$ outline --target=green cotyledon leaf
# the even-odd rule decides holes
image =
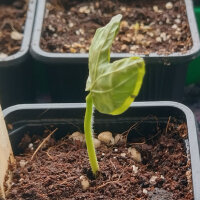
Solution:
[[[118,15],[113,17],[109,23],[104,27],[97,29],[91,45],[89,51],[89,75],[86,86],[86,91],[90,91],[94,104],[97,110],[102,113],[116,115],[120,114],[127,110],[130,105],[134,100],[139,93],[142,84],[145,71],[145,64],[143,59],[138,57],[133,57],[121,59],[114,62],[110,64],[110,49],[113,41],[118,32],[122,15]]]

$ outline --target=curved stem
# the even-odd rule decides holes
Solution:
[[[89,159],[90,165],[93,173],[96,177],[96,174],[99,170],[98,162],[97,159],[94,145],[93,141],[92,130],[92,125],[93,107],[93,103],[92,98],[90,93],[89,93],[86,98],[86,109],[84,123],[84,128],[86,143]]]

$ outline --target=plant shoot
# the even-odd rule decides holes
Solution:
[[[100,112],[105,114],[118,115],[126,111],[135,98],[139,93],[142,84],[145,71],[145,64],[143,59],[138,57],[134,57],[126,58],[115,61],[111,63],[110,60],[110,51],[112,43],[118,32],[120,25],[120,21],[123,16],[119,14],[113,17],[109,23],[104,27],[97,29],[91,44],[89,51],[89,76],[86,85],[86,89],[89,93],[86,98],[86,109],[84,123],[84,129],[87,148],[90,163],[92,171],[95,176],[99,169],[99,168],[94,146],[93,141],[93,106]]]

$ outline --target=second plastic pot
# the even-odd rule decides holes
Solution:
[[[149,128],[158,124],[166,129],[169,117],[174,117],[179,120],[181,120],[187,124],[188,138],[186,141],[186,146],[190,155],[191,163],[193,187],[194,199],[196,200],[200,200],[200,160],[197,137],[197,130],[194,116],[190,109],[181,104],[173,102],[139,102],[133,104],[124,114],[117,116],[103,115],[97,112],[95,114],[95,122],[94,126],[95,130],[99,132],[107,130],[118,133],[123,132],[135,123],[142,120],[143,122],[143,132],[149,132]],[[18,145],[24,134],[29,134],[42,133],[48,127],[53,125],[58,128],[57,135],[59,137],[65,136],[67,130],[68,133],[79,130],[83,130],[83,118],[85,110],[85,104],[34,104],[30,105],[19,105],[7,108],[4,113],[6,123],[12,125],[12,130],[10,130],[10,138],[15,154],[19,153]],[[150,115],[156,116],[157,120],[151,118],[144,121],[144,118]]]
[[[144,58],[146,62],[146,74],[140,94],[136,100],[136,101],[147,100],[174,100],[181,101],[182,99],[188,64],[198,55],[200,48],[200,41],[194,13],[193,4],[191,0],[185,0],[188,19],[192,37],[193,47],[184,54],[178,53],[174,53],[166,56],[154,53],[147,55],[134,55],[136,56],[140,56]],[[74,102],[82,102],[85,100],[83,95],[79,96],[80,92],[77,91],[80,87],[84,90],[85,86],[85,82],[88,74],[87,70],[88,54],[78,53],[51,53],[43,51],[40,47],[40,40],[45,12],[46,0],[40,0],[38,3],[36,19],[31,47],[31,53],[34,58],[47,69],[46,78],[52,99],[53,102],[70,102],[69,96],[65,93],[71,93],[73,94],[77,92],[73,99]],[[115,60],[121,58],[133,56],[132,54],[126,53],[111,53],[111,60]],[[70,83],[70,78],[73,79]]]

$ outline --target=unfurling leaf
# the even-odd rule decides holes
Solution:
[[[142,84],[145,71],[145,64],[143,59],[138,57],[134,57],[126,58],[110,63],[110,49],[113,41],[118,32],[122,15],[118,15],[113,17],[109,23],[104,27],[97,29],[97,30],[91,44],[89,52],[89,75],[86,86],[86,91],[90,91],[95,107],[100,112],[107,114],[117,115],[123,113],[130,105],[135,98],[139,93]]]

